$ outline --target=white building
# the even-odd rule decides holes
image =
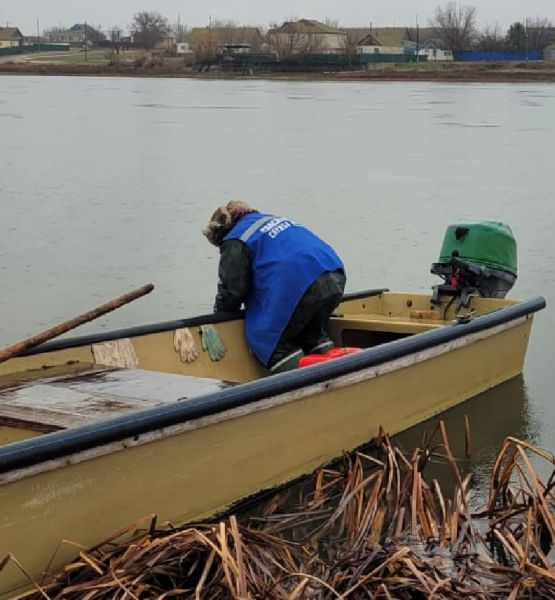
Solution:
[[[451,50],[445,50],[434,48],[423,48],[418,51],[418,56],[427,57],[427,62],[453,61],[454,59],[453,54]]]

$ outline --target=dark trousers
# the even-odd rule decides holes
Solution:
[[[273,353],[268,366],[272,372],[279,372],[296,367],[303,354],[328,350],[334,346],[326,332],[325,328],[332,313],[339,303],[343,295],[346,281],[345,274],[341,271],[324,273],[310,286],[303,296],[292,315]]]

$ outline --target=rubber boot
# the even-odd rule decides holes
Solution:
[[[309,350],[306,354],[325,354],[334,347],[334,343],[328,338],[328,339],[317,344]]]
[[[298,349],[278,361],[269,368],[270,374],[272,375],[288,371],[293,370],[299,367],[299,361],[305,355],[301,349]]]

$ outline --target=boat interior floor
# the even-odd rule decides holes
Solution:
[[[0,382],[0,426],[19,427],[46,433],[78,426],[140,410],[171,403],[185,401],[230,387],[233,383],[214,379],[135,369],[96,366],[72,372],[31,379],[28,375]]]

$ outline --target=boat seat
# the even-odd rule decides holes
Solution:
[[[349,328],[362,330],[392,332],[410,334],[420,333],[445,326],[445,322],[431,319],[415,318],[411,320],[401,318],[394,316],[376,315],[363,313],[357,314],[350,313],[343,316],[331,317],[330,322],[344,329]]]
[[[140,410],[175,402],[183,402],[235,385],[221,380],[135,369],[96,366],[85,370],[54,376],[31,379],[27,376],[18,381],[0,382],[0,425],[23,428],[43,432],[49,432],[78,426]]]

